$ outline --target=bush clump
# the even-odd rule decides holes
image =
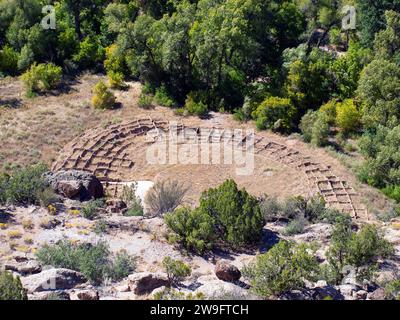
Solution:
[[[319,266],[318,261],[315,255],[315,248],[302,244],[296,244],[292,242],[288,242],[282,240],[266,253],[257,256],[255,261],[246,266],[241,272],[250,282],[254,293],[266,298],[273,296],[278,296],[288,291],[296,289],[301,289],[305,287],[305,280],[314,281],[319,273]]]
[[[11,175],[6,175],[4,174],[0,176],[0,203],[7,203],[17,205],[22,205],[39,204],[40,196],[47,187],[43,178],[43,174],[47,171],[47,167],[43,164],[36,164],[38,165],[29,166],[25,168],[16,169]]]
[[[104,241],[100,241],[95,244],[86,243],[80,244],[73,244],[66,240],[62,240],[53,245],[46,245],[39,250],[36,255],[38,260],[44,265],[50,265],[59,268],[66,268],[81,272],[88,280],[95,284],[101,284],[107,277],[117,281],[127,276],[135,269],[135,259],[127,254],[124,250],[115,255],[111,254],[108,244]]]
[[[170,240],[174,242],[178,242],[189,251],[193,251],[199,254],[203,254],[207,250],[211,249],[215,241],[214,225],[213,220],[207,213],[205,213],[198,209],[192,210],[188,208],[180,208],[171,213],[166,214],[164,218],[168,227],[173,233],[171,236]]]
[[[3,300],[27,300],[27,295],[22,285],[19,277],[14,277],[11,272],[5,271],[4,272],[0,272],[0,301]]]
[[[261,103],[253,113],[252,116],[256,119],[256,123],[257,129],[262,130],[272,130],[277,132],[288,133],[290,132],[293,126],[294,118],[296,114],[296,110],[291,103],[290,99],[281,98],[277,97],[269,97]]]
[[[35,64],[31,65],[30,69],[25,72],[21,77],[26,87],[28,96],[34,95],[37,93],[47,91],[55,88],[60,83],[62,75],[62,68],[51,63],[45,64]]]
[[[233,180],[228,180],[219,187],[215,189],[210,189],[202,194],[199,207],[192,210],[185,208],[179,209],[165,217],[168,227],[175,233],[173,237],[189,250],[193,250],[200,253],[212,248],[214,245],[219,244],[234,248],[239,248],[246,245],[251,245],[256,243],[260,240],[262,231],[264,224],[264,220],[257,199],[247,193],[246,190],[239,190],[236,184]]]
[[[115,107],[116,99],[113,93],[111,92],[103,81],[99,81],[96,85],[94,89],[94,94],[92,98],[92,105],[97,109],[112,109]]]
[[[91,200],[87,202],[82,206],[82,211],[81,209],[82,215],[83,217],[87,219],[92,220],[98,216],[98,214],[99,210],[105,206],[105,203],[103,199],[98,199],[94,200]]]
[[[171,212],[179,206],[182,202],[183,198],[187,191],[187,188],[177,181],[157,181],[154,185],[147,193],[145,198],[145,202],[148,206],[151,214],[156,215],[161,215],[166,213]]]
[[[163,260],[163,266],[167,274],[168,279],[171,286],[176,285],[186,277],[190,276],[191,274],[191,270],[190,266],[179,260],[175,260],[169,257],[165,257]]]
[[[185,103],[184,109],[187,113],[189,115],[197,116],[200,118],[206,118],[208,114],[208,109],[207,105],[200,101],[196,101],[196,100],[193,95],[189,95],[186,100]]]
[[[154,101],[158,104],[162,106],[169,107],[173,107],[175,104],[174,100],[170,97],[165,87],[163,86],[161,87],[156,89],[156,91],[154,97]]]
[[[349,266],[354,267],[358,280],[362,281],[371,279],[374,275],[377,269],[378,260],[382,258],[387,258],[393,255],[394,251],[393,246],[379,234],[378,229],[372,225],[366,225],[358,232],[354,232],[351,228],[351,221],[343,220],[336,223],[331,239],[331,244],[327,253],[328,269],[331,276],[329,280],[336,284],[340,283],[345,276],[346,271],[344,267]]]
[[[144,210],[143,208],[141,199],[136,194],[137,187],[137,183],[136,183],[129,186],[124,186],[122,191],[121,200],[126,204],[128,209],[127,210],[124,214],[126,216],[143,216],[144,214]]]

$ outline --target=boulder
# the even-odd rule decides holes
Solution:
[[[41,266],[40,265],[37,261],[33,260],[30,260],[29,262],[23,263],[19,266],[17,271],[21,274],[25,275],[30,274],[40,273],[42,270]]]
[[[294,290],[284,293],[283,294],[279,296],[279,300],[294,300],[298,301],[309,300],[314,300],[311,290],[303,289],[305,290]]]
[[[334,287],[344,296],[345,300],[355,300],[356,298],[356,292],[362,289],[362,288],[354,284],[344,284]]]
[[[257,299],[257,297],[250,294],[249,291],[245,289],[234,284],[219,280],[208,280],[203,282],[203,280],[199,278],[198,281],[203,284],[199,288],[194,291],[194,294],[202,293],[206,298],[217,300],[236,300]]]
[[[128,284],[131,291],[138,295],[150,294],[154,289],[164,286],[169,286],[169,282],[166,274],[160,273],[140,272],[142,273],[137,273],[133,274],[128,277]]]
[[[94,290],[81,290],[83,291],[79,291],[74,294],[71,300],[99,300],[99,295],[98,291]]]
[[[41,273],[21,278],[22,283],[24,288],[27,289],[28,293],[56,290],[62,290],[74,288],[77,285],[86,282],[86,280],[82,274],[78,272],[72,270],[66,269],[50,269],[42,271]]]
[[[324,286],[316,287],[311,290],[311,292],[313,300],[324,300],[328,299],[337,300],[344,300],[344,296],[334,287],[326,284]]]
[[[378,288],[378,289],[374,291],[371,293],[367,294],[367,300],[384,300],[386,299],[385,290],[381,288]]]
[[[46,173],[44,177],[47,184],[50,185],[53,190],[67,198],[77,200],[84,201],[93,199],[104,198],[104,191],[103,187],[101,183],[96,177],[96,176],[88,172],[75,170],[63,170],[56,172],[50,172]]]
[[[218,278],[218,279],[229,282],[235,282],[239,280],[241,276],[241,273],[238,268],[227,261],[225,260],[222,260],[218,261],[215,267],[215,273]]]

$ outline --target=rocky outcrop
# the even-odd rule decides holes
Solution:
[[[71,300],[99,300],[99,292],[96,290],[80,290],[82,291],[73,292],[75,293],[71,294]]]
[[[385,290],[381,288],[378,288],[378,289],[368,294],[367,295],[367,300],[384,300],[386,299]]]
[[[215,267],[215,273],[218,278],[218,279],[229,282],[235,282],[239,280],[241,276],[241,273],[238,268],[227,261],[225,260],[222,260],[218,261]]]
[[[143,272],[139,273],[133,274],[128,277],[128,282],[130,290],[137,295],[142,295],[149,294],[155,289],[164,286],[169,286],[169,282],[167,277],[168,276],[162,273],[156,273]]]
[[[86,282],[86,280],[82,274],[78,272],[72,270],[66,269],[49,269],[41,272],[41,273],[21,278],[22,283],[24,288],[27,289],[28,293],[38,292],[45,291],[62,290],[74,288],[77,285]]]
[[[206,298],[218,300],[226,300],[224,299],[232,300],[236,300],[257,299],[257,297],[253,295],[247,290],[241,287],[225,281],[219,280],[214,277],[206,276],[201,277],[196,280],[200,285],[194,292],[194,294],[202,293]]]
[[[51,186],[54,191],[63,196],[70,199],[74,199],[82,201],[93,199],[104,198],[104,192],[103,187],[100,181],[92,174],[84,171],[72,170],[66,170],[68,171],[49,172],[45,174],[45,180],[47,184]]]

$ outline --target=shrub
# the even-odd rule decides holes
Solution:
[[[317,112],[310,110],[302,117],[299,127],[301,131],[303,136],[303,140],[308,143],[310,143],[312,139],[313,135],[313,131],[314,123],[316,122],[317,118]]]
[[[93,230],[97,235],[103,234],[107,232],[108,228],[108,227],[107,223],[103,220],[97,220],[94,225]]]
[[[107,74],[110,87],[116,89],[120,89],[124,87],[125,85],[124,80],[124,76],[123,74],[119,72],[109,71]]]
[[[174,289],[170,288],[165,288],[165,289],[154,294],[153,297],[154,300],[164,300],[168,301],[179,300],[179,301],[186,300],[203,300],[205,299],[204,294],[200,293],[200,292],[195,294],[195,295],[191,293],[185,294],[184,292],[180,292]]]
[[[123,187],[122,195],[121,196],[121,200],[127,205],[128,209],[125,213],[124,215],[129,216],[143,216],[144,212],[142,204],[140,197],[136,196],[137,185],[136,183],[131,186],[130,187],[126,186]]]
[[[301,289],[305,287],[304,280],[314,281],[319,272],[319,265],[315,255],[315,249],[303,244],[296,244],[292,242],[281,241],[266,253],[257,256],[255,261],[246,266],[242,271],[242,275],[249,280],[252,287],[251,290],[263,297],[278,296],[288,291],[296,289]],[[312,253],[309,252],[310,249],[314,249]]]
[[[171,212],[181,204],[184,196],[187,191],[187,188],[177,181],[157,181],[154,185],[146,194],[145,201],[149,208],[152,214],[157,215],[161,215],[168,212]]]
[[[37,204],[39,199],[38,198],[38,194],[44,190],[46,186],[43,177],[43,175],[47,170],[46,166],[42,164],[38,164],[24,168],[15,170],[9,178],[3,180],[1,184],[3,184],[2,188],[4,193],[2,197],[5,199],[5,202],[16,205],[22,205]]]
[[[281,204],[276,197],[264,197],[260,202],[260,209],[264,218],[265,222],[274,222],[282,218],[283,218],[282,214],[282,208]]]
[[[122,250],[122,251],[118,252],[113,259],[112,263],[112,267],[109,268],[109,272],[108,276],[115,281],[118,281],[124,278],[125,278],[135,270],[136,266],[136,259],[128,254],[126,251]]]
[[[298,217],[297,217],[293,220],[289,222],[284,231],[284,234],[289,236],[292,235],[300,234],[304,232],[304,229],[307,224],[307,220],[304,217],[300,216]]]
[[[97,285],[107,278],[111,278],[117,281],[131,273],[135,267],[135,260],[124,252],[120,252],[114,256],[110,253],[109,247],[107,243],[103,241],[93,244],[86,243],[80,244],[73,244],[66,240],[62,240],[53,245],[46,245],[40,249],[36,254],[38,260],[44,265],[50,265],[59,268],[65,268],[75,270],[80,272],[90,281]]]
[[[361,125],[361,114],[358,109],[353,100],[349,99],[341,103],[338,103],[336,109],[337,110],[336,123],[343,133],[349,133],[357,131]]]
[[[32,95],[39,92],[46,91],[53,89],[58,85],[61,80],[62,74],[62,68],[50,63],[48,64],[33,64],[28,71],[25,72],[21,77],[26,87],[28,95]]]
[[[91,200],[85,203],[82,208],[81,212],[83,217],[90,220],[94,219],[98,214],[99,209],[104,207],[104,200],[102,199],[97,199],[95,200]]]
[[[48,187],[46,188],[37,192],[37,197],[38,201],[42,207],[47,208],[57,202],[60,201],[60,197],[50,188]]]
[[[396,300],[400,300],[400,279],[396,279],[389,282],[385,285],[385,292],[386,296],[390,299]]]
[[[203,254],[207,250],[211,249],[215,241],[215,237],[213,225],[214,223],[212,218],[208,214],[204,213],[197,209],[192,210],[187,208],[179,208],[173,212],[165,215],[164,218],[167,225],[175,234],[172,236],[171,240],[179,242],[189,251],[194,251],[199,254]]]
[[[264,225],[264,221],[257,199],[247,193],[245,189],[239,190],[234,180],[227,180],[222,185],[217,188],[209,190],[203,193],[200,199],[200,205],[199,210],[213,218],[215,222],[215,231],[218,237],[225,243],[233,247],[239,247],[250,244],[255,244],[260,240],[262,231]]]
[[[267,129],[279,132],[285,133],[289,133],[291,130],[293,125],[293,121],[296,114],[296,110],[291,103],[290,99],[281,98],[277,97],[270,97],[263,101],[257,108],[252,115],[256,120],[257,129],[261,130],[265,130]]]
[[[10,75],[15,75],[18,70],[18,53],[10,47],[11,46],[5,45],[1,51],[0,49],[0,74],[2,73]]]
[[[351,231],[351,221],[344,220],[338,221],[332,234],[331,244],[327,252],[327,259],[334,281],[338,284],[344,277],[344,266],[351,266],[355,268],[357,276],[359,280],[370,279],[376,271],[378,259],[390,257],[394,251],[392,245],[379,234],[377,228],[372,225],[366,225],[358,232]]]
[[[311,132],[311,143],[314,145],[319,147],[327,144],[330,131],[329,120],[327,116],[323,113],[318,113]]]
[[[190,276],[191,272],[191,268],[183,262],[179,260],[175,260],[169,257],[165,257],[163,260],[163,266],[166,272],[171,286],[173,285],[177,285],[184,278]]]
[[[337,116],[337,107],[338,103],[336,100],[332,100],[322,106],[321,107],[319,110],[319,113],[324,113],[326,116],[328,123],[331,125],[335,124]]]
[[[111,92],[103,81],[99,81],[96,85],[94,89],[94,94],[92,98],[92,106],[98,109],[112,109],[115,107],[116,99],[113,93]]]
[[[153,107],[153,96],[151,95],[146,94],[142,92],[140,96],[139,95],[138,106],[141,108],[145,109],[149,109]]]
[[[165,87],[163,86],[161,87],[156,89],[155,96],[154,94],[154,99],[156,103],[162,106],[169,107],[173,107],[175,103],[173,99],[169,96],[167,91]]]
[[[193,95],[189,95],[186,100],[185,103],[185,109],[189,115],[195,115],[199,117],[199,118],[203,118],[207,117],[208,113],[208,107],[204,103],[200,101],[196,101]]]
[[[25,291],[22,285],[19,277],[14,277],[11,272],[4,271],[6,272],[0,272],[0,301],[3,300],[27,300],[27,296]]]

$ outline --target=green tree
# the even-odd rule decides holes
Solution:
[[[262,130],[269,129],[275,131],[286,133],[290,133],[293,126],[294,119],[296,115],[296,110],[289,99],[275,97],[271,97],[264,100],[257,108],[253,113],[253,116],[256,120],[257,129]]]
[[[257,199],[247,193],[245,189],[239,190],[234,180],[227,180],[220,186],[214,189],[210,189],[201,195],[199,211],[205,213],[213,218],[214,222],[216,235],[223,241],[235,248],[249,244],[255,244],[261,239],[261,235],[264,224],[264,221]]]
[[[400,105],[400,66],[387,60],[374,60],[363,70],[359,82],[357,93],[358,97],[362,100],[363,104],[362,115],[363,113],[363,121],[367,127],[373,127],[379,124],[392,127],[398,123],[400,116],[398,105]]]

